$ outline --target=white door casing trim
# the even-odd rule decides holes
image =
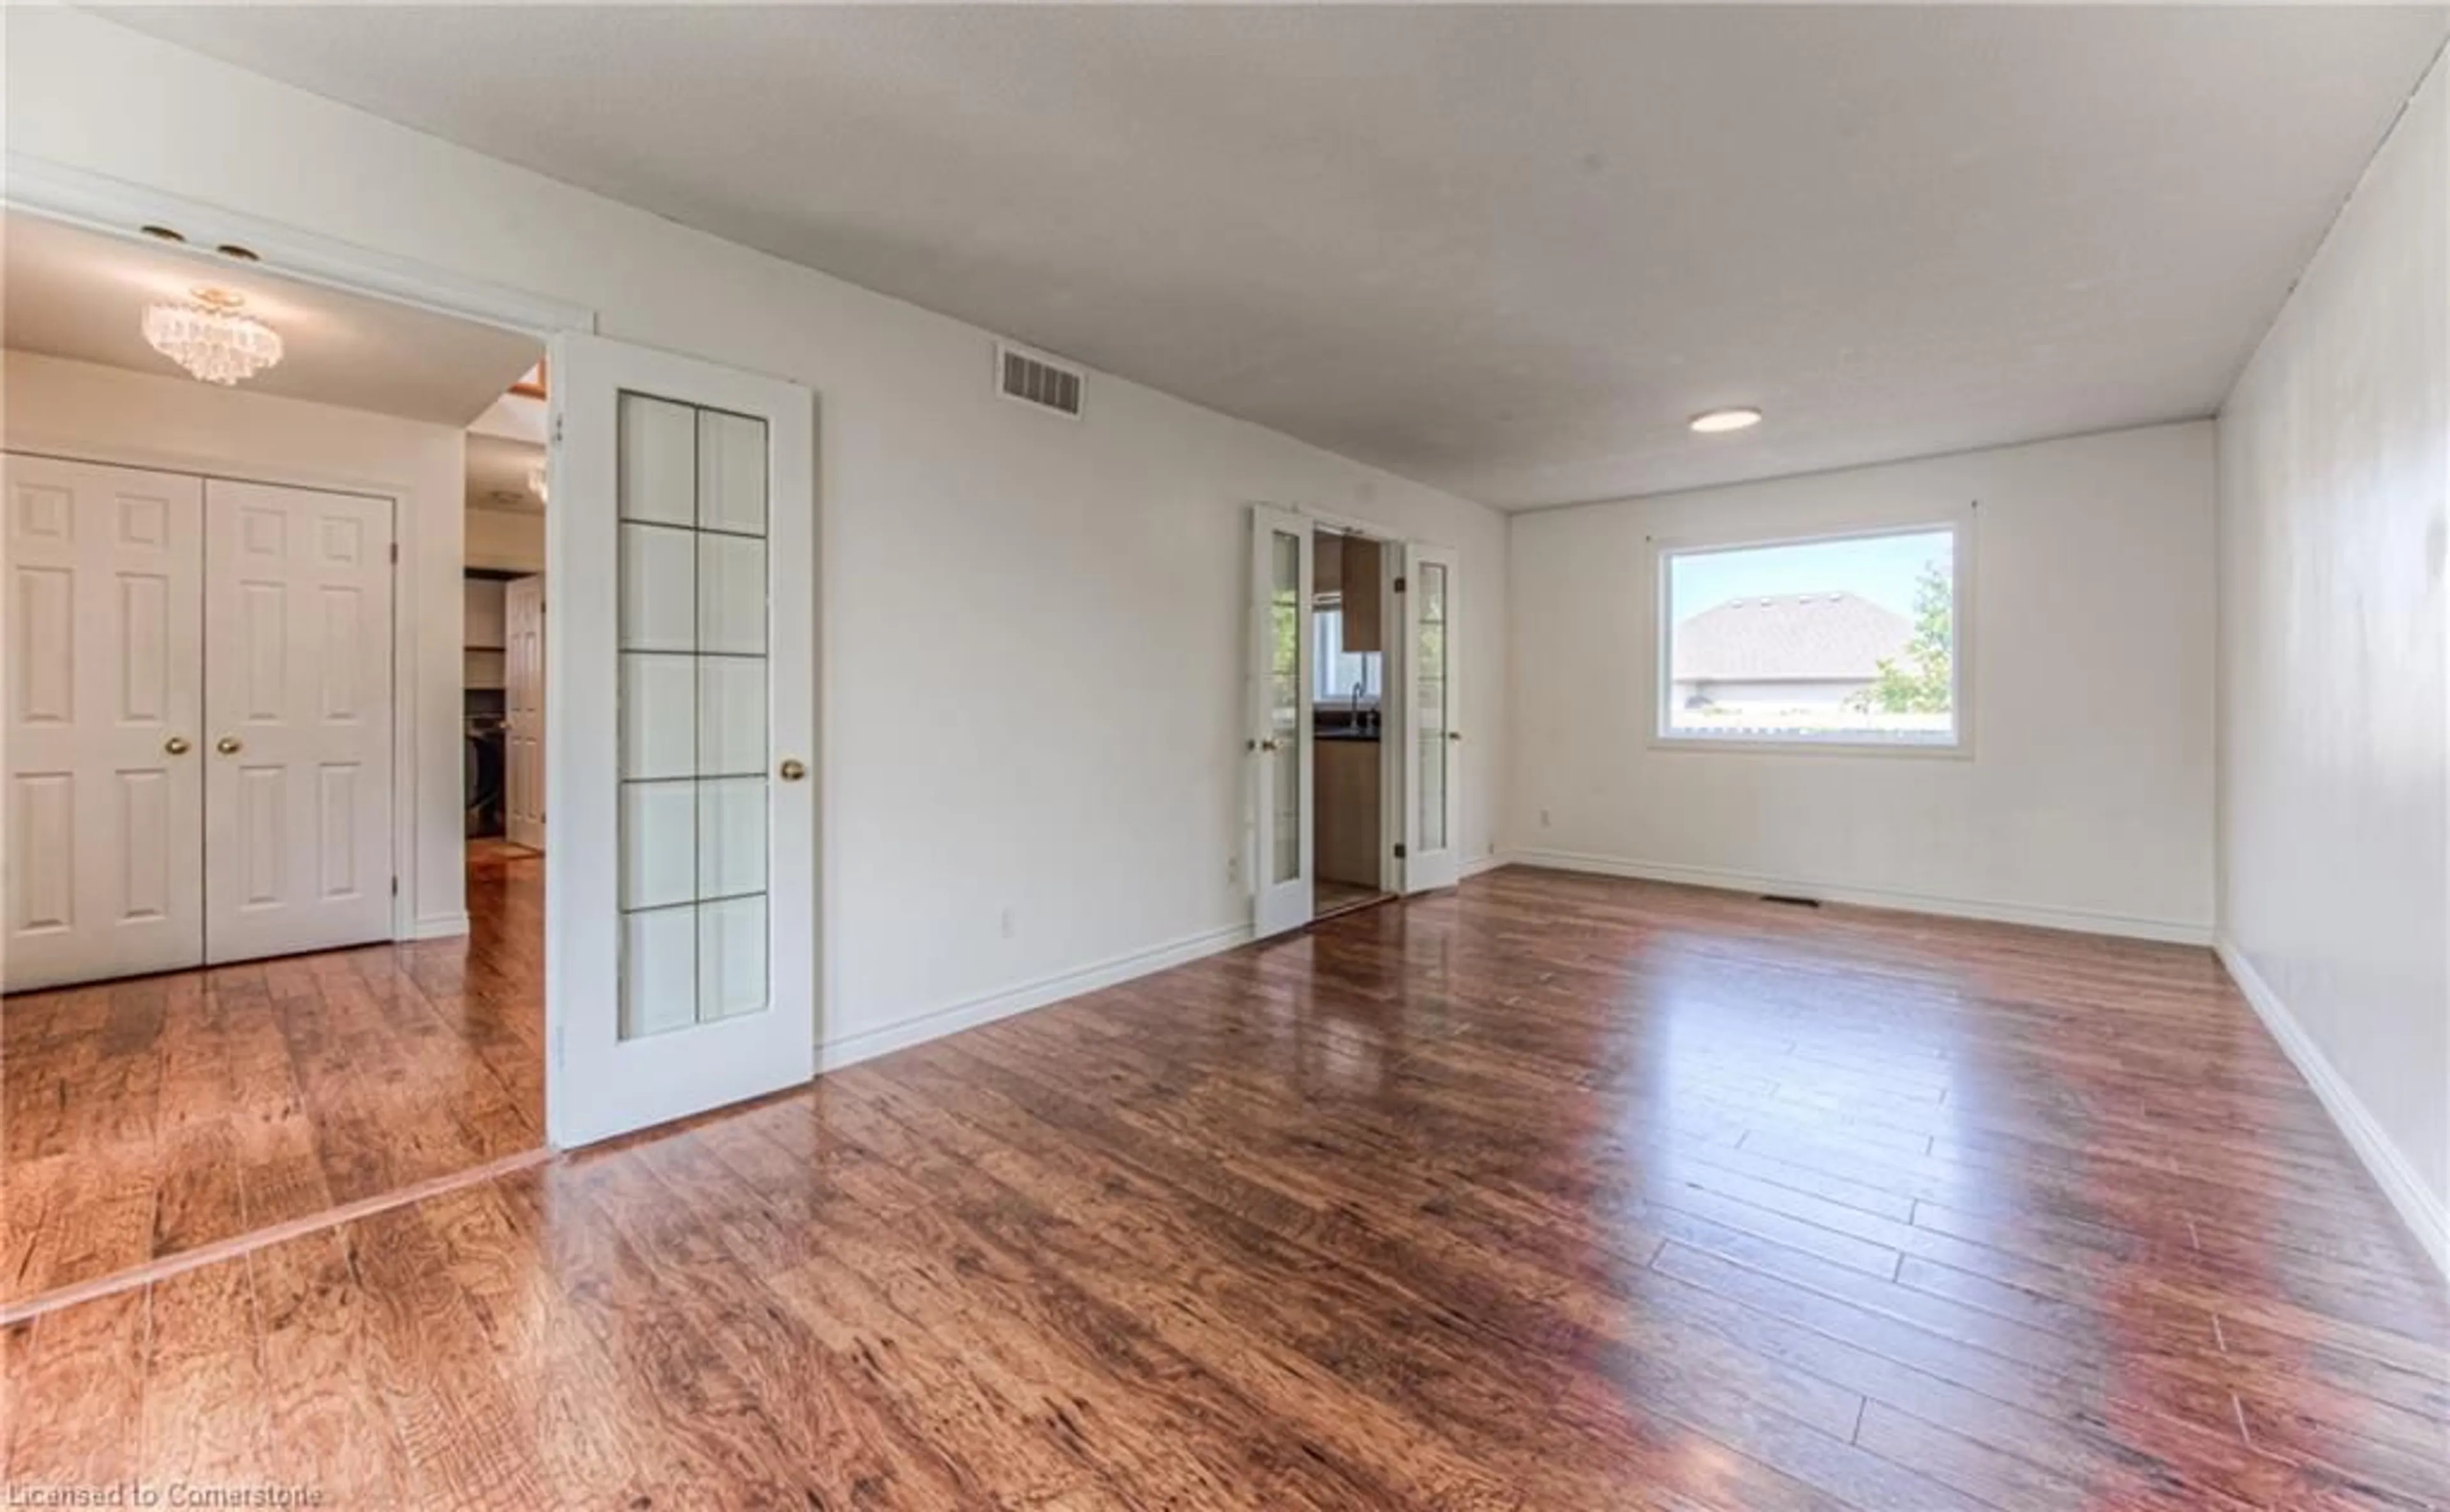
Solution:
[[[238,244],[258,254],[262,271],[543,338],[564,330],[593,331],[595,315],[587,307],[481,280],[160,189],[151,188],[11,150],[0,156],[0,204],[119,239],[148,244],[140,228],[147,224],[172,225],[199,247]]]

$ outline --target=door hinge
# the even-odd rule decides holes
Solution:
[[[1392,848],[1394,858],[1400,860],[1407,858],[1407,845],[1402,843],[1396,843]]]
[[[399,878],[396,876],[391,879],[390,887],[391,896],[398,898],[399,891]]]
[[[389,561],[396,565],[399,559],[399,547],[396,541],[389,546]]]
[[[552,417],[550,443],[557,445],[563,441],[563,417],[558,412]]]
[[[1407,591],[1407,579],[1400,575],[1395,578],[1393,585],[1393,591],[1398,594],[1404,594]]]

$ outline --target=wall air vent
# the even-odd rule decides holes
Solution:
[[[999,391],[1004,397],[1078,419],[1081,416],[1085,372],[1023,348],[1001,343],[997,347]]]

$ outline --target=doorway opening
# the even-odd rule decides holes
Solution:
[[[468,708],[493,675],[467,585],[466,509],[478,426],[544,359],[542,337],[279,275],[231,251],[110,234],[11,208],[6,222],[7,415],[0,435],[0,542],[6,548],[8,880],[0,904],[0,1056],[7,1060],[0,1317],[17,1315],[540,1157],[546,1153],[543,882],[473,854]],[[544,456],[539,397],[532,456]]]
[[[463,570],[464,611],[462,712],[466,725],[465,821],[471,952],[542,976],[546,794],[544,761],[546,563],[545,516],[550,430],[546,365],[540,360],[476,418],[467,429]]]
[[[1455,886],[1460,875],[1461,793],[1456,677],[1451,654],[1460,559],[1450,549],[1382,536],[1368,528],[1254,504],[1249,582],[1250,796],[1248,838],[1254,937],[1263,939],[1395,897]]]
[[[1315,530],[1310,623],[1312,650],[1311,743],[1316,816],[1312,829],[1313,922],[1393,899],[1400,882],[1395,843],[1389,838],[1389,796],[1401,788],[1400,746],[1385,740],[1387,647],[1396,606],[1385,542],[1358,533],[1322,525]]]

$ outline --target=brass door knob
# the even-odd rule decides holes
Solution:
[[[165,753],[174,757],[186,754],[191,748],[190,741],[181,736],[171,736],[165,741],[163,747]]]
[[[788,758],[779,763],[778,773],[782,780],[788,782],[797,782],[803,780],[807,774],[807,767],[803,762],[795,758]]]
[[[1451,742],[1460,742],[1463,738],[1461,731],[1449,731],[1447,737]]]
[[[232,755],[239,753],[243,747],[241,740],[233,736],[224,736],[216,741],[216,748],[222,755]]]
[[[1259,750],[1272,753],[1280,749],[1280,743],[1274,739],[1269,739],[1259,742]]]

